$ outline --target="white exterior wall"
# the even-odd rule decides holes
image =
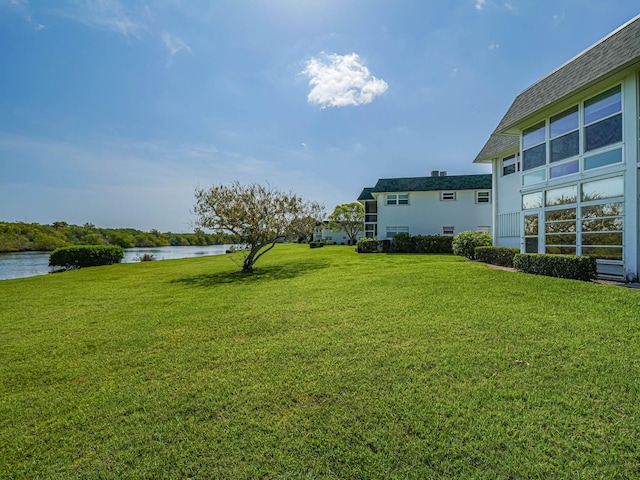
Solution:
[[[476,192],[489,190],[457,190],[456,195],[456,200],[441,200],[441,191],[397,192],[399,193],[409,193],[409,205],[386,205],[386,194],[395,192],[375,193],[378,204],[378,239],[387,239],[387,227],[408,227],[410,235],[443,235],[443,226],[454,226],[454,235],[465,230],[477,231],[479,226],[488,226],[490,234],[492,230],[492,200],[488,203],[476,203]]]
[[[321,227],[316,227],[314,234],[314,241],[318,241],[333,242],[338,245],[344,244],[345,245],[349,245],[349,238],[346,232],[342,230],[335,232],[326,226]],[[356,236],[356,241],[364,236],[364,232],[362,232]]]

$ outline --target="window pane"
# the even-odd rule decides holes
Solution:
[[[617,115],[615,116],[589,126],[585,128],[585,151],[589,151],[609,145],[611,145],[622,141],[622,115]]]
[[[547,222],[561,221],[574,220],[576,219],[576,208],[568,208],[570,209],[550,210],[545,213],[545,218]]]
[[[536,193],[527,194],[522,196],[522,208],[526,210],[527,209],[539,208],[542,207],[542,192],[534,192]]]
[[[584,119],[586,125],[605,117],[621,111],[621,87],[617,86],[589,100],[585,101],[584,108]]]
[[[405,205],[407,205],[409,202],[409,195],[407,194],[399,194],[398,197],[398,204]]]
[[[622,237],[622,232],[607,232],[605,233],[584,233],[582,236],[582,245],[622,245],[623,242]]]
[[[563,221],[561,222],[552,222],[546,223],[545,232],[546,234],[553,233],[572,233],[576,232],[576,221]]]
[[[545,243],[548,245],[576,245],[576,234],[547,234],[545,237]]]
[[[624,183],[622,175],[617,177],[609,178],[603,180],[599,180],[591,182],[582,183],[582,196],[581,194],[582,201],[588,201],[623,196],[624,194]]]
[[[575,247],[561,246],[547,246],[545,252],[548,254],[556,254],[571,255],[575,255],[576,251]]]
[[[535,215],[526,215],[524,218],[524,224],[525,236],[534,235],[538,235],[539,222],[539,218],[537,214]]]
[[[550,122],[550,137],[553,138],[578,128],[578,105],[569,109],[555,116],[551,117]]]
[[[622,231],[623,227],[623,219],[618,217],[612,217],[608,218],[604,218],[592,220],[586,220],[582,222],[582,231],[585,232],[612,231]]]
[[[529,170],[546,164],[546,144],[542,144],[524,151],[523,154],[523,170]]]
[[[565,187],[549,190],[546,193],[546,206],[552,206],[573,203],[577,201],[577,185],[570,185],[572,186]]]
[[[546,170],[541,170],[536,172],[524,175],[522,176],[523,185],[529,185],[542,182],[546,180]]]
[[[579,172],[579,160],[575,160],[577,161],[570,162],[550,168],[550,179],[556,178],[567,175],[573,174]]]
[[[523,131],[523,149],[525,149],[538,144],[546,140],[545,129],[545,122],[543,121]]]
[[[525,253],[538,253],[538,237],[528,237],[530,238],[525,238]]]
[[[397,203],[397,199],[396,195],[387,195],[387,204],[390,205],[394,205]]]
[[[616,163],[622,162],[622,148],[602,153],[589,157],[585,158],[584,163],[584,169],[586,170],[603,166],[611,164]]]
[[[605,203],[607,204],[602,204],[582,207],[582,218],[586,219],[607,217],[618,216],[622,216],[623,212],[623,203]]]
[[[556,162],[579,154],[579,131],[575,131],[571,133],[555,139],[550,142],[550,162]]]
[[[622,247],[582,247],[582,255],[588,256],[592,256],[600,259],[615,260],[622,260]]]

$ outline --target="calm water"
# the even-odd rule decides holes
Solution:
[[[29,277],[49,273],[48,261],[50,252],[17,252],[15,253],[0,253],[0,280]],[[125,249],[123,263],[130,263],[139,262],[138,257],[142,257],[146,253],[153,255],[154,260],[163,260],[224,254],[231,245],[215,245],[200,247],[193,246],[136,248]]]

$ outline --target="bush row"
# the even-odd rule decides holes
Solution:
[[[356,245],[356,251],[359,253],[388,253],[390,250],[390,240],[379,240],[371,238],[360,238]]]
[[[412,236],[408,233],[402,232],[394,235],[391,245],[391,251],[398,253],[417,253],[448,254],[452,254],[453,237],[436,235],[420,235]]]
[[[310,248],[317,248],[324,247],[325,243],[321,241],[313,241],[309,243]]]
[[[485,263],[507,267],[513,267],[514,256],[520,253],[520,249],[512,247],[486,246],[475,247],[475,259]]]
[[[118,263],[123,259],[124,255],[122,247],[118,246],[89,245],[83,246],[75,246],[58,248],[50,254],[49,262],[49,266],[54,267],[59,267],[64,270],[76,269],[86,267],[108,265]]]
[[[590,281],[596,278],[597,272],[596,259],[592,257],[571,255],[541,254],[517,254],[514,259],[513,267],[525,273],[586,281]]]

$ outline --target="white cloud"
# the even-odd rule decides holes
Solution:
[[[491,50],[495,50],[500,48],[500,45],[498,43],[494,42],[493,42],[491,43],[490,43],[488,48]]]
[[[475,6],[476,10],[481,10],[486,6],[487,2],[487,0],[475,0]]]
[[[169,52],[169,57],[167,61],[167,66],[171,66],[173,62],[173,57],[180,52],[184,51],[188,53],[192,53],[190,46],[179,37],[165,31],[162,35],[162,39]]]
[[[382,94],[388,89],[388,85],[384,80],[374,77],[360,59],[356,53],[346,55],[328,54],[321,52],[319,56],[313,58],[306,63],[306,67],[301,73],[309,77],[309,84],[311,88],[307,98],[309,103],[316,104],[322,108],[333,107],[356,106],[371,103],[377,96]]]
[[[565,17],[565,13],[560,13],[562,14],[554,14],[553,17],[553,23],[556,25],[561,24]]]

